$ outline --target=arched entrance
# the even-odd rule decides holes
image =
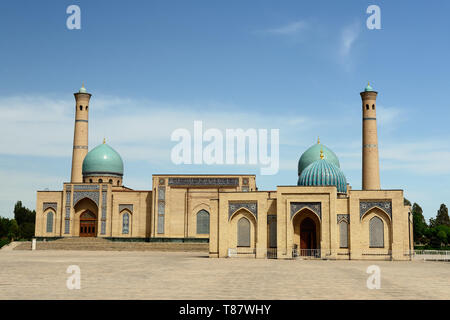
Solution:
[[[304,208],[295,214],[292,221],[293,225],[293,256],[307,256],[319,258],[320,257],[321,235],[321,223],[319,218],[316,213],[306,208]]]
[[[300,225],[300,247],[302,255],[311,255],[314,249],[317,249],[317,244],[316,225],[314,221],[310,218],[308,217],[304,219],[303,220]]]
[[[79,236],[82,237],[95,237],[97,233],[97,219],[95,214],[88,210],[86,210],[81,214],[80,219],[80,231]]]

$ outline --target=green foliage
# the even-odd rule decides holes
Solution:
[[[411,203],[408,199],[404,198],[404,205],[407,206],[411,206]]]
[[[423,216],[423,212],[421,208],[418,204],[414,203],[413,208],[412,206],[414,242],[422,244],[425,249],[440,249],[445,250],[450,242],[450,222],[448,214],[448,210],[445,204],[441,204],[439,209],[435,218],[429,218],[429,225],[427,225]]]
[[[23,206],[21,201],[19,201],[15,204],[14,211],[14,219],[17,221],[18,225],[22,225],[25,223],[35,223],[35,217],[36,213],[34,210],[32,211],[27,208]]]
[[[31,240],[34,235],[35,229],[35,224],[30,222],[26,222],[19,226],[19,234],[21,239]]]
[[[9,229],[8,236],[7,234],[8,239],[14,240],[19,238],[19,226],[16,220],[12,219],[14,220],[10,220]]]
[[[0,239],[7,239],[7,241],[12,240],[30,240],[34,236],[35,226],[35,218],[36,214],[34,210],[33,211],[23,206],[21,201],[18,201],[14,207],[14,219],[4,218],[0,217]]]
[[[421,207],[416,203],[414,203],[412,207],[413,223],[413,233],[414,241],[418,242],[422,242],[421,241],[425,235],[426,231],[428,227],[426,223],[425,219],[423,215],[423,211]]]
[[[4,239],[0,239],[0,248],[1,248],[6,245],[10,243],[10,240],[6,238],[2,238]]]
[[[444,225],[446,226],[450,226],[450,219],[448,214],[448,210],[445,204],[441,204],[440,207],[440,208],[437,213],[435,221],[436,221],[436,226]]]

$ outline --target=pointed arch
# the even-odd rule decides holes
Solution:
[[[251,245],[251,224],[249,220],[245,217],[242,217],[238,220],[237,225],[237,247],[250,247]]]
[[[52,210],[48,210],[46,214],[46,232],[48,233],[52,233],[53,231],[54,217],[55,215],[53,211]]]
[[[199,234],[209,234],[210,232],[210,216],[209,212],[203,209],[199,211],[198,211],[196,215],[196,233]]]
[[[383,221],[380,217],[376,216],[373,216],[369,221],[369,244],[370,248],[384,248],[384,225]]]

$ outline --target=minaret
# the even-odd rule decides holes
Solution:
[[[376,98],[378,93],[372,89],[369,83],[364,91],[360,93],[362,100],[362,106],[363,110],[362,115],[362,128],[363,132],[362,143],[362,190],[379,190],[380,188],[379,164],[377,131],[376,118]]]
[[[83,182],[82,171],[82,167],[83,161],[88,151],[88,117],[89,103],[91,94],[86,91],[83,84],[78,93],[74,93],[76,102],[75,119],[74,133],[72,161],[71,180],[72,183],[79,183]]]

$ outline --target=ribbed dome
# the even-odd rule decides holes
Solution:
[[[88,175],[116,175],[123,176],[123,162],[119,154],[115,150],[105,143],[99,145],[90,151],[86,156],[83,162],[82,168],[82,172],[83,176]]]
[[[300,176],[303,170],[308,166],[314,162],[320,159],[320,154],[321,148],[323,151],[324,159],[330,162],[339,168],[340,168],[340,164],[338,159],[335,153],[330,149],[324,145],[319,142],[306,150],[302,155],[299,160],[298,165],[298,175]]]
[[[346,193],[347,189],[347,184],[345,176],[339,167],[328,161],[324,159],[319,159],[314,162],[304,169],[301,174],[298,181],[298,186],[337,186],[337,193]]]

